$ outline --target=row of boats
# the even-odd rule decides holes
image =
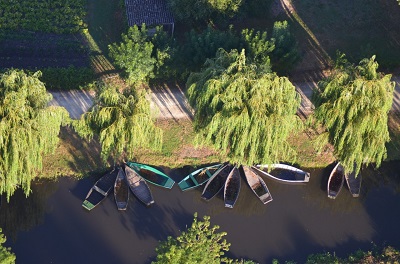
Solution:
[[[269,177],[278,181],[291,184],[299,184],[308,182],[310,178],[310,174],[292,166],[283,164],[263,165],[238,167],[228,163],[223,163],[204,167],[194,171],[182,179],[178,184],[182,191],[186,191],[200,186],[205,184],[201,197],[205,200],[208,201],[217,195],[223,188],[225,206],[232,209],[238,198],[241,186],[241,175],[243,175],[248,185],[261,202],[265,204],[272,201],[272,196],[266,184],[260,175]],[[158,186],[171,189],[175,182],[167,175],[154,167],[144,164],[133,162],[127,162],[122,166],[118,167],[107,173],[97,181],[89,191],[82,205],[86,210],[91,210],[99,204],[114,190],[114,194],[116,205],[119,210],[126,210],[130,195],[129,190],[143,203],[148,206],[154,203],[152,194],[147,182],[151,183]]]
[[[178,185],[182,191],[187,191],[206,184],[200,197],[206,201],[210,200],[223,190],[225,207],[229,208],[233,208],[239,196],[241,185],[241,179],[243,175],[248,185],[256,196],[264,205],[274,200],[265,182],[261,176],[265,176],[280,182],[290,184],[303,184],[309,182],[310,178],[310,173],[286,164],[259,165],[253,166],[236,166],[229,163],[224,163],[203,167],[196,170],[189,174],[180,181]],[[82,205],[86,210],[91,210],[107,197],[113,190],[116,203],[118,210],[126,210],[129,199],[130,191],[143,203],[148,207],[155,202],[147,182],[164,188],[171,189],[175,183],[169,176],[154,167],[144,164],[133,162],[127,162],[122,166],[118,167],[107,173],[97,181],[89,191]],[[342,165],[338,162],[331,172],[328,180],[327,191],[329,198],[335,199],[343,187],[345,179],[353,197],[358,197],[361,189],[361,175],[356,176],[355,173],[346,173]]]

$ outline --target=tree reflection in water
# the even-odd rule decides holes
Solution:
[[[39,180],[33,181],[31,187],[32,191],[27,198],[21,189],[18,189],[11,198],[9,202],[3,196],[0,212],[0,225],[8,239],[12,239],[15,243],[19,231],[28,231],[42,222],[46,210],[46,206],[49,196],[53,194],[57,188],[57,182],[49,180]]]

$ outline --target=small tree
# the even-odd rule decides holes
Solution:
[[[161,150],[162,140],[162,131],[154,125],[150,111],[150,106],[149,102],[145,97],[145,93],[143,90],[127,89],[122,93],[112,86],[105,84],[99,84],[99,89],[93,106],[91,110],[82,115],[81,119],[73,123],[75,129],[81,137],[92,139],[94,135],[99,136],[99,140],[102,147],[101,154],[103,161],[106,162],[108,158],[113,158],[118,159],[124,154],[131,159],[136,149],[140,147],[145,147],[157,150]]]
[[[334,154],[343,165],[347,172],[352,172],[354,169],[358,175],[362,164],[376,163],[378,167],[386,156],[386,149],[385,145],[390,139],[388,129],[388,113],[392,105],[395,83],[390,81],[392,75],[386,75],[377,72],[378,64],[375,60],[375,55],[369,59],[364,59],[356,66],[350,64],[342,54],[338,59],[337,65],[332,75],[319,82],[320,93],[316,93],[313,100],[316,106],[314,115],[318,123],[323,125],[326,129],[326,132],[320,135],[318,139],[319,144],[322,145],[329,143],[333,145],[334,149]]]
[[[202,221],[197,221],[197,213],[195,213],[193,223],[189,229],[176,238],[168,237],[167,241],[162,242],[156,249],[157,255],[157,260],[152,264],[189,263],[219,264],[224,261],[228,261],[228,259],[223,257],[224,253],[229,250],[230,245],[223,237],[228,233],[224,232],[217,233],[219,226],[216,225],[211,227],[209,216],[204,216]]]
[[[130,27],[127,34],[122,34],[122,42],[118,44],[116,43],[109,45],[110,56],[120,68],[125,70],[128,75],[128,82],[132,85],[136,86],[148,82],[149,78],[154,76],[153,72],[157,60],[152,55],[154,46],[152,42],[148,40],[147,30],[145,25],[143,24],[139,30],[137,25]]]
[[[296,62],[298,61],[299,57],[297,43],[295,37],[291,34],[289,25],[287,21],[276,21],[274,24],[272,34],[271,41],[274,45],[274,49],[271,53],[271,58],[273,66],[273,70],[277,71],[278,73],[282,73],[287,72],[292,69]]]
[[[2,245],[6,242],[6,238],[2,232],[2,230],[0,227],[0,263],[5,264],[11,264],[15,263],[16,259],[16,257],[14,253],[12,253],[10,248],[7,248]]]
[[[274,51],[275,47],[274,41],[268,40],[266,31],[262,32],[258,31],[254,31],[253,29],[243,29],[241,35],[241,41],[246,51],[247,57],[250,57],[252,61],[260,68],[266,72],[271,72],[271,68],[270,57],[271,53]]]
[[[199,72],[191,74],[187,82],[189,102],[195,110],[194,125],[199,134],[200,143],[210,143],[227,155],[231,163],[244,164],[264,163],[268,164],[275,163],[282,159],[295,159],[295,153],[286,140],[291,132],[299,132],[302,123],[296,113],[300,103],[300,97],[288,79],[269,72],[259,71],[256,64],[247,64],[244,50],[240,53],[236,50],[229,52],[220,50],[214,59],[207,60],[204,69]]]
[[[46,90],[45,86],[39,79],[41,73],[39,72],[29,75],[19,70],[11,70],[0,75],[0,193],[6,193],[8,201],[10,197],[20,185],[27,196],[30,191],[30,184],[32,179],[37,176],[42,168],[42,159],[43,155],[53,152],[57,145],[60,126],[69,122],[69,115],[64,107],[47,106],[52,97]]]

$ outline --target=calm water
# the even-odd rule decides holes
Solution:
[[[212,224],[219,224],[221,231],[227,231],[226,239],[231,243],[229,257],[248,258],[263,263],[270,263],[273,258],[280,260],[294,260],[300,263],[304,262],[308,254],[325,251],[336,252],[337,255],[342,256],[358,249],[370,250],[372,241],[380,246],[384,243],[400,248],[400,174],[400,162],[384,163],[380,170],[363,170],[363,189],[360,198],[352,198],[347,188],[343,189],[336,200],[327,199],[326,183],[330,167],[324,170],[304,169],[311,172],[311,181],[306,185],[300,186],[286,185],[264,178],[274,199],[271,203],[264,205],[256,198],[243,179],[239,199],[233,210],[225,208],[221,195],[206,203],[200,199],[201,189],[182,193],[177,184],[170,190],[150,185],[156,204],[148,209],[132,196],[127,212],[117,212],[112,194],[107,200],[90,212],[80,206],[96,178],[89,178],[78,181],[63,177],[57,182],[34,183],[32,195],[27,199],[19,193],[13,197],[9,204],[4,202],[0,210],[0,224],[8,238],[7,244],[16,254],[18,263],[150,263],[156,255],[154,250],[160,240],[164,240],[170,235],[175,236],[191,224],[194,212],[198,212],[199,216],[210,215]],[[177,182],[190,172],[189,168],[164,170]]]

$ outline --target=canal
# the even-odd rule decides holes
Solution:
[[[17,263],[149,263],[156,258],[155,250],[160,240],[165,240],[169,236],[176,236],[191,225],[195,211],[201,217],[205,215],[211,216],[211,223],[219,225],[221,230],[229,234],[225,237],[231,244],[229,257],[251,259],[260,263],[269,263],[276,258],[281,262],[292,260],[303,263],[309,254],[326,251],[333,252],[340,257],[359,249],[370,250],[373,243],[380,245],[385,244],[400,248],[400,229],[397,225],[400,221],[400,162],[385,162],[379,170],[369,168],[362,170],[363,178],[362,192],[359,198],[353,198],[347,188],[343,188],[336,200],[327,199],[326,185],[331,166],[325,169],[303,169],[311,173],[310,183],[303,185],[286,185],[264,178],[273,197],[273,201],[264,206],[254,195],[243,178],[239,199],[233,209],[224,208],[223,198],[219,195],[209,202],[205,202],[200,198],[201,189],[181,192],[177,184],[170,190],[150,185],[155,201],[154,205],[147,208],[132,196],[127,211],[118,212],[112,194],[90,213],[80,206],[88,191],[95,181],[97,177],[90,177],[80,180],[64,177],[56,181],[39,181],[32,184],[33,193],[27,198],[19,191],[12,197],[10,203],[4,201],[0,210],[0,224],[7,238],[6,246],[10,246],[17,257]],[[178,182],[191,171],[190,167],[163,171]]]

